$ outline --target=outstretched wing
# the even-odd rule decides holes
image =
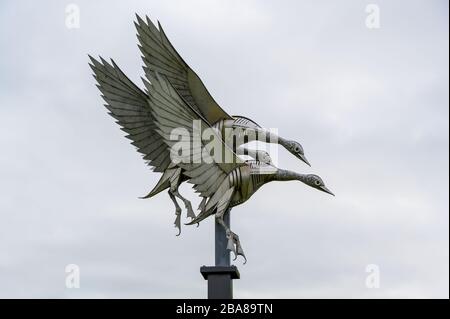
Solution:
[[[103,98],[106,102],[105,107],[110,111],[109,114],[116,119],[122,130],[127,133],[126,137],[131,140],[133,145],[137,147],[138,152],[144,154],[144,160],[157,172],[162,172],[167,168],[170,163],[170,155],[166,144],[155,130],[157,129],[148,102],[149,97],[130,80],[126,76],[111,59],[111,65],[102,58],[100,62],[91,57],[91,61],[90,65],[94,73],[94,78],[99,82],[97,86],[101,92]]]
[[[149,98],[152,114],[158,127],[158,131],[171,150],[172,154],[172,160],[177,159],[178,165],[185,170],[184,174],[189,177],[188,181],[194,185],[194,189],[204,197],[208,197],[215,192],[231,171],[245,164],[222,140],[220,136],[195,109],[191,108],[180,96],[165,76],[155,72],[155,77],[150,75],[150,83],[144,82],[149,92]],[[185,146],[185,152],[180,152],[179,145]],[[206,134],[211,134],[207,142],[203,138]]]
[[[202,115],[209,124],[213,124],[218,121],[224,119],[232,119],[214,100],[196,73],[188,66],[177,52],[168,39],[159,23],[157,28],[147,16],[145,22],[137,15],[137,20],[136,27],[138,32],[137,36],[140,43],[139,47],[143,55],[143,60],[146,66],[144,68],[147,78],[154,77],[154,72],[164,75],[167,79],[180,95],[187,104]]]

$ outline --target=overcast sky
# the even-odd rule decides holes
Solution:
[[[133,23],[135,12],[159,20],[178,51],[203,80],[213,96],[228,113],[244,115],[269,128],[278,128],[280,136],[301,142],[312,165],[311,169],[280,148],[278,166],[301,172],[319,174],[337,197],[321,193],[297,182],[272,183],[261,188],[248,202],[232,210],[232,229],[239,234],[249,263],[236,262],[242,278],[234,283],[236,298],[388,297],[449,297],[449,144],[448,1],[375,1],[380,10],[380,29],[368,29],[365,23],[367,1],[150,1],[74,1],[80,10],[80,29],[67,29],[65,22],[65,1],[2,1],[0,5],[0,235],[0,297],[90,298],[109,297],[166,298],[205,298],[206,286],[198,267],[213,264],[213,219],[204,220],[199,228],[185,226],[180,237],[175,236],[173,204],[165,193],[148,200],[138,200],[150,190],[161,176],[151,172],[105,110],[89,68],[87,53],[113,59],[141,88],[143,72]],[[65,283],[67,264],[78,264],[81,274],[80,289],[67,289]],[[372,263],[380,269],[380,288],[366,287],[366,267]],[[198,205],[189,184],[180,189]]]

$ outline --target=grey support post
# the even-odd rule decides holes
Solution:
[[[201,274],[203,275],[204,279],[208,281],[208,299],[233,299],[233,279],[239,279],[240,275],[236,266],[230,266],[230,252],[227,248],[227,240],[225,230],[219,223],[215,222],[215,266],[202,266],[200,269]],[[230,209],[224,214],[224,220],[227,226],[230,227]]]

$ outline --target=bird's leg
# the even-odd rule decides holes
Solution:
[[[196,216],[192,208],[191,202],[185,198],[178,192],[178,188],[173,192],[175,196],[182,200],[184,204],[187,211],[187,217],[189,217],[192,219],[194,219]]]
[[[234,260],[236,260],[239,255],[243,257],[244,259],[244,265],[247,261],[247,260],[241,245],[239,238],[239,236],[230,230],[229,231],[227,234],[227,238],[229,239],[228,245],[229,247],[231,241],[234,246],[235,244],[235,248],[233,245],[233,252],[235,253],[235,257]]]
[[[181,209],[177,202],[177,201],[174,195],[170,189],[169,189],[168,193],[176,208],[176,218],[174,223],[176,228],[178,228],[179,233],[175,236],[179,236],[181,232],[181,220],[180,222],[181,216]]]
[[[236,249],[238,257],[240,254],[244,259],[244,265],[247,262],[246,257],[242,248],[241,244],[239,240],[239,237],[235,234],[234,234],[236,238],[235,237],[236,245]]]
[[[224,215],[227,211],[227,209],[234,193],[234,187],[233,187],[227,191],[218,202],[217,209],[215,216],[216,216],[216,221],[223,226],[226,232],[226,236],[228,240],[227,249],[232,251],[236,257],[234,259],[235,261],[240,254],[244,259],[244,265],[246,262],[246,258],[244,252],[240,243],[239,236],[233,232],[231,230],[226,224],[223,219]]]
[[[178,189],[181,182],[181,168],[178,168],[170,179],[170,189],[173,194],[174,195],[183,201],[184,205],[187,210],[187,217],[189,217],[193,219],[196,217],[191,205],[190,201],[185,198],[179,193]]]
[[[227,249],[232,251],[235,255],[236,257],[236,252],[233,241],[231,239],[231,233],[232,233],[230,229],[225,223],[223,218],[225,211],[226,210],[220,210],[218,209],[215,215],[216,221],[218,223],[225,229],[228,240]]]
[[[233,252],[235,256],[233,260],[236,260],[239,255],[243,257],[244,259],[244,264],[247,262],[246,257],[242,248],[242,246],[240,242],[239,237],[236,233],[232,232],[230,228],[226,225],[223,219],[224,213],[223,211],[219,213],[216,213],[216,221],[222,225],[225,228],[226,232],[226,236],[228,240],[227,247],[227,249]]]

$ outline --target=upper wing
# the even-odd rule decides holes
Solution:
[[[97,86],[101,92],[103,98],[106,102],[105,107],[110,111],[109,114],[116,119],[122,130],[128,133],[127,138],[131,140],[133,145],[137,147],[138,151],[144,155],[144,160],[148,161],[148,165],[152,166],[156,172],[163,172],[170,163],[170,155],[166,144],[155,130],[157,129],[148,104],[148,96],[131,81],[126,76],[112,60],[112,65],[107,62],[101,57],[101,63],[90,56],[91,62],[90,66],[94,72],[94,78],[99,82]]]
[[[171,150],[172,154],[172,159],[176,158],[179,166],[185,170],[184,174],[189,177],[189,182],[194,184],[194,189],[204,197],[208,197],[214,193],[231,171],[245,164],[223,141],[214,129],[192,108],[183,100],[164,75],[155,72],[155,77],[150,75],[151,83],[145,82],[147,88],[149,92],[149,100],[153,116],[158,127],[158,131]],[[189,152],[179,153],[179,145],[184,145]],[[204,137],[207,129],[212,138],[205,142]]]
[[[165,76],[180,95],[192,108],[200,113],[211,124],[223,119],[232,119],[214,100],[198,76],[184,61],[171,44],[159,23],[158,24],[159,30],[146,16],[147,24],[137,14],[137,23],[135,23],[138,32],[137,36],[140,43],[139,47],[143,55],[143,60],[146,66],[144,68],[148,80],[156,72]]]

